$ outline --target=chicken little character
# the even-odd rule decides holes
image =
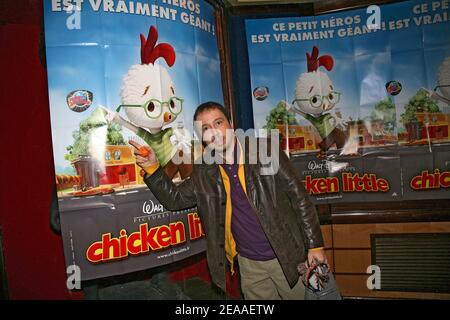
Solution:
[[[328,71],[332,70],[334,62],[332,57],[328,55],[319,56],[319,52],[318,48],[314,46],[311,55],[306,52],[307,60],[307,72],[301,74],[296,83],[295,94],[295,98],[291,105],[286,104],[289,108],[300,114],[312,124],[317,130],[322,140],[319,145],[321,151],[318,157],[323,157],[328,149],[334,144],[339,149],[344,147],[347,138],[345,133],[338,127],[338,120],[329,112],[339,102],[341,93],[336,91],[330,79],[327,74],[318,69],[322,66]]]
[[[159,58],[163,58],[170,68],[175,62],[175,52],[173,47],[167,43],[156,44],[158,36],[157,29],[151,25],[147,39],[141,33],[141,64],[132,65],[124,77],[121,92],[121,99],[122,103],[115,112],[102,108],[106,114],[106,118],[127,128],[145,141],[155,152],[161,166],[167,175],[172,179],[179,171],[182,179],[186,178],[192,170],[192,165],[184,164],[176,164],[171,160],[179,150],[186,153],[190,153],[190,138],[183,130],[169,128],[161,129],[165,126],[175,121],[177,117],[182,111],[183,99],[176,94],[175,86],[166,68],[154,62]],[[123,108],[129,120],[124,119],[118,112]]]

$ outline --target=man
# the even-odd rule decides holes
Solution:
[[[309,200],[300,178],[285,154],[279,149],[278,171],[270,175],[262,174],[262,165],[259,158],[257,163],[248,163],[251,157],[243,139],[239,140],[233,132],[227,112],[219,103],[208,102],[199,106],[194,114],[195,128],[207,150],[217,151],[222,157],[222,164],[195,164],[191,177],[177,186],[166,176],[160,167],[153,152],[142,152],[142,147],[134,142],[129,141],[135,147],[136,163],[146,171],[144,180],[155,196],[167,209],[175,211],[196,206],[205,230],[207,245],[207,260],[213,282],[225,292],[227,260],[233,275],[235,259],[238,260],[242,291],[246,299],[304,299],[304,287],[299,278],[297,266],[306,260],[327,263],[323,248],[323,241],[319,223],[315,208]]]

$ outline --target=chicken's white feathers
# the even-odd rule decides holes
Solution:
[[[121,99],[123,105],[142,105],[151,99],[156,99],[160,101],[167,101],[175,95],[175,87],[171,78],[166,68],[158,64],[137,64],[130,67],[127,74],[124,76],[121,91]],[[136,126],[151,129],[160,129],[165,124],[162,115],[157,119],[152,119],[146,116],[144,108],[128,107],[124,107],[128,119]]]
[[[317,116],[323,113],[324,111],[322,107],[316,108],[312,107],[309,99],[317,95],[326,97],[330,92],[334,90],[332,82],[326,73],[319,71],[314,71],[301,74],[296,83],[295,94],[295,99],[302,99],[299,101],[293,107],[304,113],[310,114],[314,116]]]

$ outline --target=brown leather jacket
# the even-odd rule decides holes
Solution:
[[[297,283],[299,275],[296,267],[307,259],[307,249],[323,246],[323,239],[317,214],[314,206],[309,200],[299,175],[283,151],[279,150],[279,171],[273,175],[261,175],[262,166],[259,160],[257,164],[248,164],[249,148],[245,148],[244,152],[246,161],[244,165],[247,196],[256,209],[261,224],[279,261],[287,280],[292,288]],[[218,164],[194,164],[194,168],[190,178],[177,186],[164,174],[162,168],[158,168],[152,175],[144,175],[145,182],[160,203],[169,210],[174,211],[189,208],[196,206],[205,231],[207,244],[207,260],[213,282],[224,291],[226,285],[225,274],[227,261],[224,247],[225,237],[225,220],[226,194]]]

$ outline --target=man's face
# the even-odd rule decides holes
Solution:
[[[208,109],[198,114],[196,122],[197,132],[201,132],[203,142],[213,149],[218,150],[224,151],[232,144],[234,137],[234,133],[232,129],[231,125],[225,116],[220,110],[216,109]]]

